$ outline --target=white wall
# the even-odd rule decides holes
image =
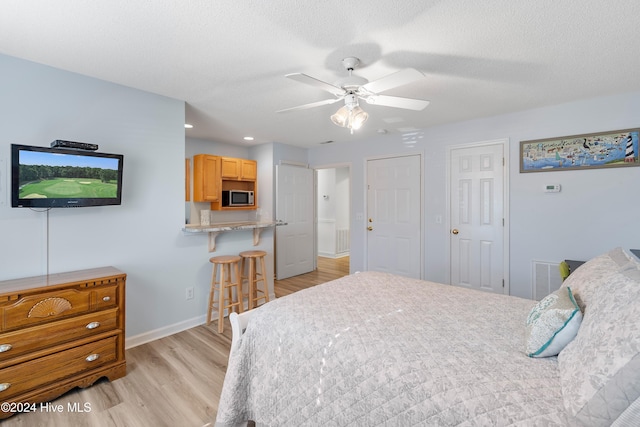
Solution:
[[[273,152],[273,157],[274,165],[278,165],[282,162],[295,162],[303,164],[306,164],[308,161],[307,157],[308,153],[307,149],[299,147],[290,146],[285,144],[277,143],[271,144]]]
[[[436,217],[448,215],[446,188],[447,180],[446,156],[450,146],[504,138],[509,138],[510,244],[510,294],[532,298],[531,265],[533,260],[558,261],[565,259],[587,259],[617,246],[640,247],[640,230],[632,219],[640,217],[640,192],[636,189],[640,178],[640,168],[529,173],[519,174],[519,141],[638,127],[640,121],[637,114],[640,109],[640,92],[593,99],[425,129],[421,138],[410,151],[405,147],[399,134],[377,135],[366,141],[337,143],[309,149],[309,161],[313,166],[348,161],[352,161],[351,270],[364,270],[365,223],[356,219],[359,213],[366,217],[365,196],[365,158],[372,156],[395,154],[417,150],[424,151],[425,165],[424,187],[425,191],[425,279],[446,283],[449,269],[447,247],[449,232],[445,221],[437,224]],[[557,194],[543,194],[543,186],[550,183],[562,184],[562,192]]]
[[[350,171],[348,167],[338,167],[336,170],[336,191],[335,189],[336,197],[336,222],[337,228],[342,229],[342,228],[347,229],[350,227]]]
[[[274,221],[274,161],[273,144],[263,144],[250,148],[250,157],[258,162],[258,201],[257,220],[270,221]],[[269,230],[272,237],[274,233],[273,230]]]
[[[207,255],[202,243],[183,234],[184,220],[184,102],[144,92],[6,56],[0,55],[2,101],[0,107],[0,280],[46,274],[48,265],[51,273],[112,265],[127,273],[127,338],[202,317],[206,303],[201,292],[193,301],[185,301],[185,286],[202,286],[198,281],[205,266],[202,261]],[[7,189],[10,143],[46,146],[56,138],[99,144],[99,151],[124,154],[124,182],[122,206],[114,206],[50,210],[47,235],[47,213],[26,209],[11,208]]]

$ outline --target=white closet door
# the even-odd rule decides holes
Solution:
[[[451,150],[450,176],[451,202],[450,212],[451,284],[498,293],[505,292],[504,283],[504,185],[503,144],[491,144]]]
[[[367,161],[367,266],[367,270],[382,271],[415,278],[421,278],[422,262],[421,199],[421,155],[406,156],[371,160]]]
[[[277,165],[276,170],[276,219],[288,224],[276,227],[276,277],[279,280],[315,270],[314,207],[314,198],[313,170],[306,167],[287,165]]]

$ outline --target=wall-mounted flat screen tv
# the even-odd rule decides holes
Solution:
[[[123,155],[71,149],[42,147],[11,144],[11,166],[12,182],[11,187],[12,207],[48,208],[121,205],[123,160]]]

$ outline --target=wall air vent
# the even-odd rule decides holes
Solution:
[[[533,285],[534,286],[533,293],[534,299],[539,301],[555,290],[559,289],[562,283],[562,279],[560,275],[559,267],[559,263],[555,263],[542,261],[536,261],[532,261]]]

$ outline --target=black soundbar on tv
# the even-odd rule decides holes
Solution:
[[[94,151],[98,149],[98,145],[89,143],[71,141],[63,140],[56,140],[50,143],[52,148],[64,148],[77,149]]]

